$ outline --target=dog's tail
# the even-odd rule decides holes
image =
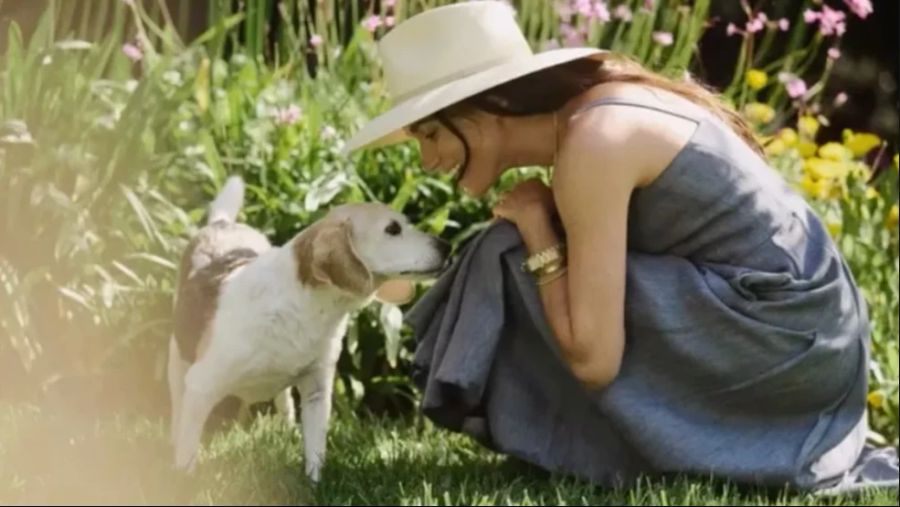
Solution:
[[[238,176],[230,176],[220,192],[210,205],[209,212],[208,223],[213,223],[218,221],[235,222],[243,203],[245,186],[242,179]]]

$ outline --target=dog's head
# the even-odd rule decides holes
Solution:
[[[405,298],[397,295],[405,289],[396,281],[426,278],[438,274],[446,265],[450,248],[446,242],[422,232],[411,225],[406,217],[384,205],[375,203],[363,203],[338,206],[324,218],[301,232],[294,242],[294,250],[298,265],[298,276],[303,283],[314,286],[328,284],[355,295],[368,296],[381,288],[384,294],[394,294],[382,298],[392,300]]]

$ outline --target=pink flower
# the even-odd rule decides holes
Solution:
[[[873,13],[873,6],[871,0],[844,0],[844,2],[852,12],[853,11],[859,18],[864,19],[869,15]]]
[[[607,5],[604,1],[598,1],[594,3],[594,16],[599,20],[603,22],[607,22],[611,20],[611,15]]]
[[[133,62],[137,62],[143,59],[144,54],[140,47],[135,44],[129,43],[125,43],[122,48],[122,50],[126,57],[130,59]]]
[[[321,46],[323,42],[323,38],[319,35],[315,34],[311,36],[309,40],[309,44],[313,47],[317,47]]]
[[[613,14],[615,18],[619,19],[623,21],[628,22],[633,19],[633,14],[630,8],[625,4],[621,4],[615,9]]]
[[[389,8],[391,8],[395,6],[396,2],[396,0],[383,0],[382,4],[383,2],[384,7]]]
[[[727,25],[726,32],[728,36],[731,36],[741,33],[741,31],[734,23],[730,23]]]
[[[575,5],[575,10],[580,14],[584,16],[589,18],[593,17],[593,9],[590,0],[576,0]]]
[[[833,47],[828,50],[827,54],[829,59],[834,60],[835,60],[839,59],[841,55],[841,51],[837,47]]]
[[[788,95],[793,99],[797,99],[803,97],[807,92],[807,86],[805,82],[800,78],[794,77],[786,82],[785,85]]]
[[[571,47],[583,46],[585,42],[584,33],[568,24],[561,25],[561,30],[564,40],[564,46]]]
[[[835,107],[840,107],[844,105],[848,100],[848,96],[845,92],[841,92],[836,95],[834,102]]]
[[[391,27],[395,25],[395,16],[387,16],[384,18],[384,22],[387,27]]]
[[[574,12],[572,9],[571,5],[565,2],[561,2],[556,5],[556,10],[561,19],[565,22],[568,22],[571,18]]]
[[[764,29],[765,25],[764,21],[758,18],[750,21],[746,24],[746,31],[749,33],[755,33],[760,31]]]
[[[654,9],[655,0],[644,0],[643,9],[647,10],[649,11]]]
[[[786,18],[781,18],[778,22],[778,26],[781,31],[788,31],[790,28],[790,21]]]
[[[846,16],[843,11],[832,9],[826,5],[823,5],[822,11],[819,16],[820,27],[820,31],[824,36],[839,35],[839,36],[844,34],[846,30],[846,25],[845,20]]]
[[[809,24],[816,22],[820,18],[820,13],[817,12],[810,9],[804,10],[804,21]]]
[[[274,113],[275,122],[281,125],[292,125],[299,121],[302,114],[302,110],[296,104],[292,104],[286,108],[277,108]]]
[[[555,39],[548,39],[542,43],[541,47],[541,51],[545,51],[554,50],[560,48],[559,42]]]
[[[669,46],[673,44],[674,40],[672,34],[668,32],[661,32],[657,31],[652,33],[652,38],[654,42],[662,46]]]
[[[373,33],[380,27],[383,23],[382,19],[377,15],[372,15],[365,19],[362,23],[365,29]]]

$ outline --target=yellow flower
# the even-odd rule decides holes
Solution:
[[[746,105],[744,109],[745,116],[753,123],[762,124],[766,124],[770,122],[774,119],[775,115],[774,109],[766,104],[755,102]]]
[[[898,226],[898,213],[900,213],[898,210],[898,205],[894,204],[890,210],[886,222],[886,226],[888,229],[896,231]]]
[[[847,164],[841,163],[837,161],[821,158],[809,158],[804,163],[804,169],[807,175],[816,180],[831,179],[840,179],[847,175]]]
[[[766,145],[765,150],[767,155],[772,156],[778,156],[783,154],[787,149],[787,147],[783,140],[776,138]]]
[[[842,145],[834,142],[830,142],[821,146],[818,151],[819,157],[830,160],[837,161],[849,161],[852,157],[852,153],[849,149]]]
[[[798,121],[798,127],[800,134],[810,139],[814,138],[820,126],[818,121],[815,117],[811,116],[801,116]]]
[[[835,221],[828,221],[826,225],[828,230],[830,234],[833,238],[837,238],[841,234],[842,230],[842,223]]]
[[[807,174],[802,177],[800,184],[801,189],[810,197],[820,199],[824,199],[828,197],[832,190],[830,180],[818,180],[814,179]]]
[[[865,197],[868,201],[869,200],[877,199],[878,198],[880,194],[879,193],[875,188],[871,187],[866,187]]]
[[[751,89],[755,90],[759,90],[766,86],[768,82],[768,77],[766,73],[762,71],[755,69],[750,69],[746,74],[745,78],[746,82]]]
[[[801,140],[798,145],[798,150],[800,154],[803,158],[807,158],[811,157],[815,155],[818,147],[815,143],[805,140]]]
[[[884,404],[885,398],[883,394],[879,391],[871,391],[867,397],[867,401],[870,406],[874,408],[881,408]]]
[[[865,155],[874,148],[880,145],[882,141],[878,136],[870,133],[855,133],[846,128],[843,132],[844,144],[852,153],[856,157],[861,157]]]
[[[797,133],[795,129],[789,128],[783,128],[778,134],[779,139],[781,139],[787,147],[792,147],[796,146],[799,138]]]

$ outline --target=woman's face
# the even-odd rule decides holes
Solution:
[[[427,172],[452,174],[457,171],[462,171],[457,176],[458,185],[469,194],[475,196],[483,195],[495,182],[502,171],[499,154],[500,139],[499,122],[497,117],[481,111],[473,111],[462,114],[446,114],[445,118],[458,132],[458,136],[436,117],[428,118],[410,126],[407,131],[419,142],[423,167]],[[466,150],[460,135],[464,137],[469,147],[469,158],[466,163]]]

